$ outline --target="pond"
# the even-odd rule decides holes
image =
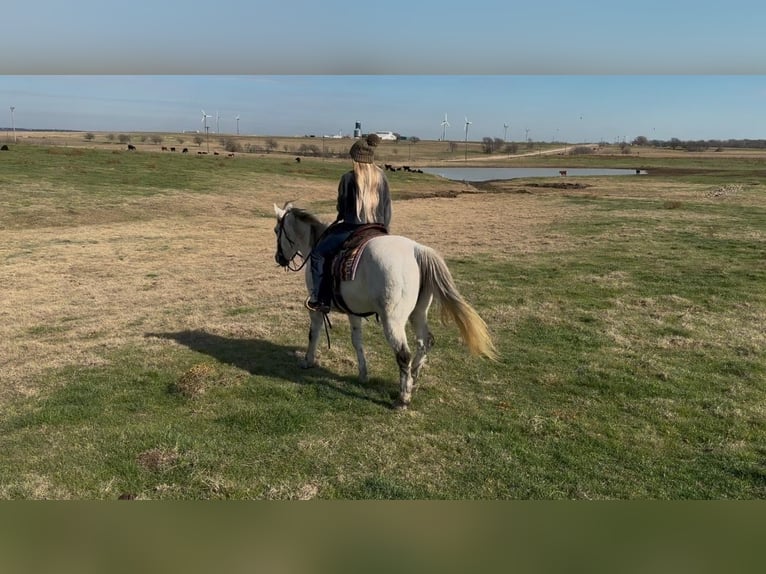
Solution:
[[[634,175],[646,175],[646,170],[607,168],[501,168],[489,167],[485,168],[467,167],[423,167],[423,172],[457,181],[477,182],[482,181],[537,177],[561,177],[561,171],[566,171],[566,177],[587,176],[611,176]]]

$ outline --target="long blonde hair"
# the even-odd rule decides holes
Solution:
[[[362,163],[354,161],[353,166],[358,192],[356,200],[356,213],[361,222],[371,223],[376,221],[375,216],[379,202],[379,190],[382,185],[384,175],[382,169],[373,163]]]

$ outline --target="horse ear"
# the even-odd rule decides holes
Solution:
[[[284,216],[285,212],[286,211],[280,208],[275,204],[273,204],[274,210],[276,215],[278,219],[280,219]]]

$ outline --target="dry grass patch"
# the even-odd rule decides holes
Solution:
[[[182,395],[187,398],[193,398],[204,394],[210,385],[215,384],[215,368],[211,365],[207,363],[200,363],[190,368],[182,375],[174,386],[172,390]]]
[[[180,453],[178,452],[177,448],[171,449],[154,448],[140,453],[136,458],[136,462],[144,469],[154,472],[160,472],[169,470],[176,466],[181,457]]]

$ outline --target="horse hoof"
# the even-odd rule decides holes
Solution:
[[[397,401],[394,405],[394,410],[398,412],[403,412],[407,410],[409,406],[409,403],[405,403],[401,401]]]
[[[315,367],[317,363],[315,362],[309,362],[303,359],[300,363],[300,368],[303,369],[309,369]]]

